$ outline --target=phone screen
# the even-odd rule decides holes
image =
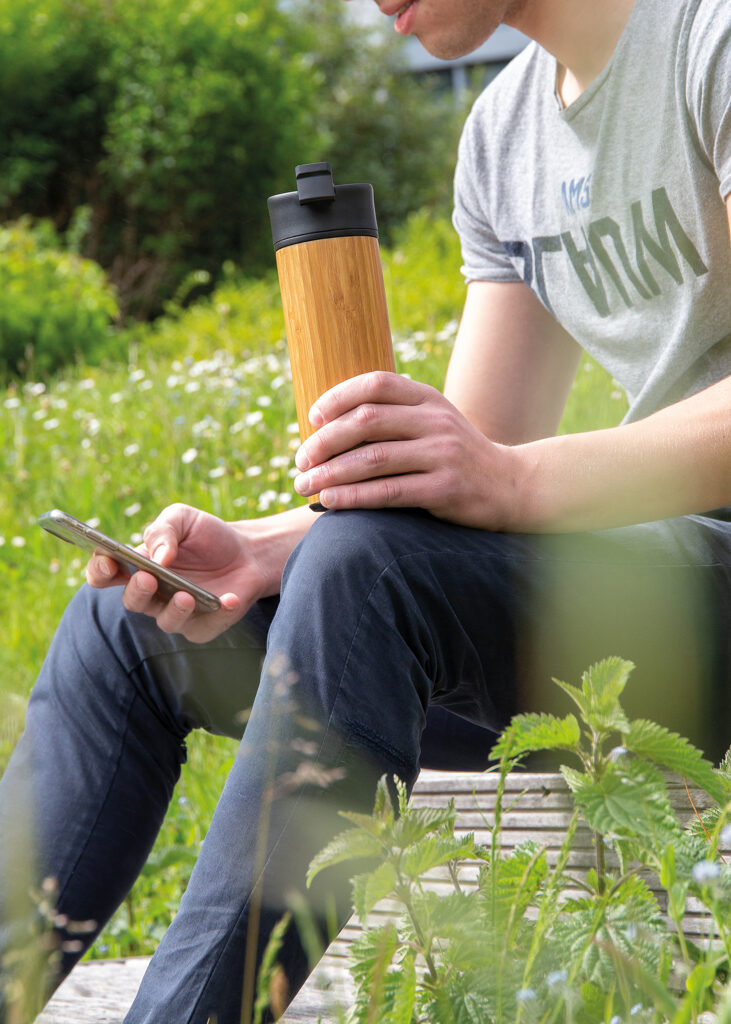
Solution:
[[[214,611],[220,609],[220,601],[216,596],[168,568],[161,566],[133,548],[109,537],[94,528],[57,508],[40,516],[38,522],[46,530],[64,541],[71,543],[91,554],[104,554],[116,561],[131,575],[139,569],[143,569],[155,576],[158,581],[158,595],[169,599],[177,592],[183,591],[191,594],[196,602],[196,611]]]

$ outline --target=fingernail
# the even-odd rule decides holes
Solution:
[[[168,546],[166,542],[161,542],[154,550],[152,556],[153,560],[159,563],[161,563],[168,549]]]
[[[108,560],[104,558],[96,558],[95,566],[100,573],[106,577],[110,577],[113,575],[111,566]]]
[[[320,427],[324,423],[324,419],[317,405],[313,405],[309,411],[309,422],[315,427]]]
[[[310,468],[311,464],[306,451],[303,445],[298,451],[295,457],[295,464],[297,468],[304,471]]]
[[[297,492],[301,494],[305,494],[309,488],[310,479],[309,474],[303,473],[294,478],[294,487]]]
[[[149,577],[142,577],[139,573],[135,573],[135,585],[144,593],[155,593],[155,586],[154,581],[152,584],[147,581]]]

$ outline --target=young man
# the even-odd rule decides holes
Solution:
[[[731,614],[731,298],[731,9],[725,0],[513,0],[414,0],[406,5],[385,1],[380,7],[438,56],[453,57],[478,46],[502,20],[536,39],[478,100],[465,128],[456,179],[455,222],[463,243],[468,295],[444,393],[388,373],[364,375],[334,388],[315,403],[310,417],[318,430],[297,453],[299,494],[319,493],[329,511],[317,518],[306,507],[254,522],[228,524],[180,504],[165,510],[144,535],[148,552],[222,596],[222,611],[199,616],[186,594],[162,603],[148,574],[127,579],[105,558],[90,561],[88,581],[65,615],[29,705],[26,729],[0,787],[0,911],[5,945],[29,929],[28,911],[11,907],[12,847],[26,805],[34,808],[39,875],[58,879],[58,939],[68,940],[68,920],[106,921],[142,866],[170,799],[189,730],[195,726],[236,735],[243,710],[253,703],[241,748],[177,916],[154,956],[127,1024],[233,1024],[249,1011],[253,973],[272,925],[303,888],[308,860],[340,826],[337,809],[370,806],[376,778],[387,771],[412,784],[421,765],[459,768],[484,764],[490,741],[483,728],[499,730],[516,708],[546,706],[545,682],[614,652],[637,662],[638,708],[700,740],[715,757],[728,742]],[[617,428],[563,437],[554,436],[582,347],[602,361],[629,393],[629,417]],[[322,876],[306,897],[316,921],[347,913],[346,880]],[[297,928],[291,926],[279,957],[293,995],[309,970]],[[61,970],[69,970],[80,952],[66,946]]]

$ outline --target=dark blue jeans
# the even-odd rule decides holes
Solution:
[[[29,815],[36,853],[34,876],[58,881],[56,935],[64,950],[48,990],[67,972],[125,896],[144,863],[166,812],[185,754],[185,737],[193,727],[244,738],[178,913],[156,952],[127,1019],[128,1024],[238,1024],[266,940],[285,910],[303,897],[322,941],[349,915],[347,873],[324,871],[308,891],[304,880],[309,861],[344,824],[339,809],[370,810],[378,777],[396,773],[410,788],[421,766],[460,769],[484,768],[494,735],[518,708],[553,705],[550,676],[572,678],[589,663],[614,652],[636,661],[638,712],[682,729],[718,757],[729,739],[731,525],[698,517],[597,534],[547,538],[494,534],[445,524],[422,512],[328,513],[318,521],[287,563],[280,598],[261,601],[242,622],[206,646],[162,633],[150,619],[124,611],[117,591],[80,590],[63,617],[29,704],[25,730],[0,785],[0,957],[31,929],[33,909],[13,880],[27,864]],[[293,996],[311,969],[297,923],[291,924],[279,956]],[[96,922],[87,936],[73,933],[74,921]]]

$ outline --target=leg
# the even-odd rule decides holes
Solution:
[[[185,754],[184,737],[194,724],[238,736],[244,730],[235,715],[253,701],[263,654],[263,639],[243,625],[209,646],[195,648],[178,637],[167,637],[146,617],[126,614],[117,591],[96,592],[84,587],[67,609],[29,702],[25,731],[0,782],[0,964],[10,969],[13,949],[26,945],[38,931],[37,901],[28,900],[28,888],[38,889],[43,878],[54,878],[58,891],[50,897],[57,910],[54,947],[62,951],[45,981],[34,980],[37,1009],[88,946],[126,894],[143,865],[160,827]],[[73,922],[92,922],[86,932],[76,934]],[[4,1018],[0,983],[0,1021]],[[35,851],[35,864],[29,863],[29,851]]]
[[[324,873],[309,892],[303,883],[308,861],[345,824],[336,812],[342,808],[371,810],[375,784],[381,773],[397,773],[410,787],[418,772],[421,738],[429,702],[436,699],[496,729],[505,722],[512,708],[513,645],[502,538],[445,525],[422,513],[340,513],[320,519],[294,554],[286,570],[279,609],[270,630],[267,661],[240,753],[228,780],[178,915],[158,948],[126,1024],[203,1024],[214,1015],[219,1024],[247,1021],[254,973],[247,966],[247,946],[254,966],[272,926],[294,900],[305,898],[324,933],[331,898],[340,924],[349,912],[349,887],[344,874]],[[292,927],[279,957],[293,995],[311,968],[298,930]],[[298,772],[304,749],[312,751],[306,770]],[[317,733],[298,724],[298,720],[316,724]],[[474,615],[479,596],[487,611]],[[325,789],[317,784],[331,775]]]

